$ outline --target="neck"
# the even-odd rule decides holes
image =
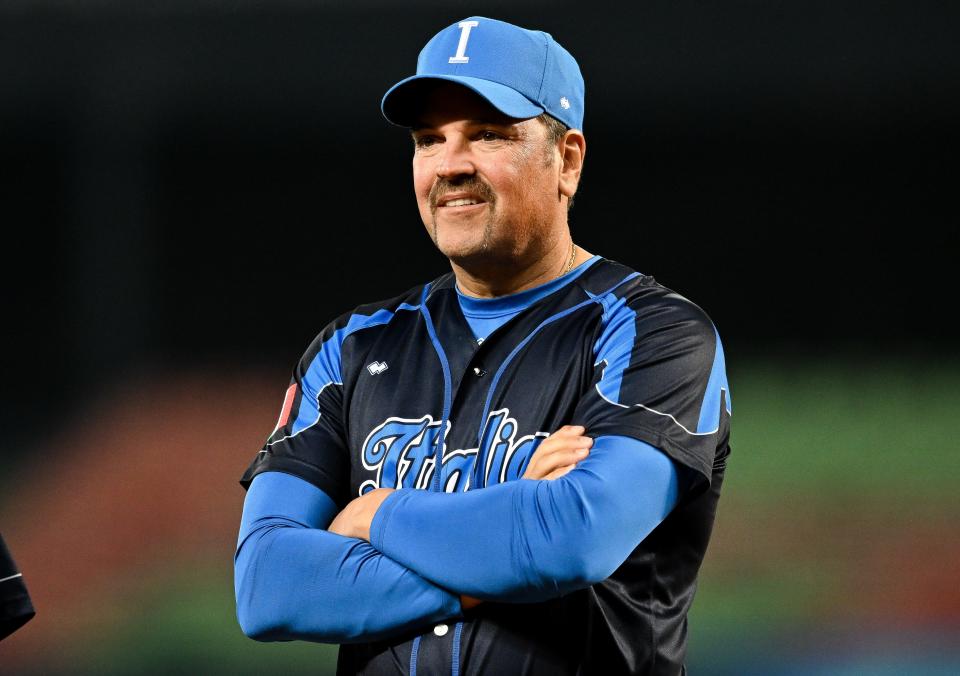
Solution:
[[[575,247],[569,236],[561,239],[559,243],[537,259],[528,262],[513,260],[488,260],[467,264],[451,260],[451,266],[456,277],[458,287],[464,294],[480,298],[491,298],[520,292],[541,285],[559,277],[589,259],[592,255],[580,247],[576,247],[571,258],[571,249]]]

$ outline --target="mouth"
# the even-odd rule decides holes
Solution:
[[[481,200],[473,198],[461,198],[457,199],[453,199],[439,204],[437,208],[449,208],[456,207],[471,206],[486,203]]]
[[[473,194],[457,193],[448,193],[437,200],[435,209],[440,210],[463,210],[485,205],[487,202],[479,196]]]
[[[493,206],[496,200],[496,196],[491,186],[478,175],[450,177],[438,177],[431,187],[428,196],[430,207],[435,216],[438,213],[456,214],[462,212],[482,211],[484,206]]]
[[[435,218],[439,216],[458,217],[469,217],[483,212],[489,203],[478,195],[460,192],[454,193],[451,192],[440,197],[436,202],[433,212]]]

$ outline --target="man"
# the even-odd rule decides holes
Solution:
[[[393,299],[360,307],[327,325],[296,366],[276,428],[240,482],[248,489],[236,558],[237,615],[246,634],[260,640],[301,639],[341,643],[338,674],[683,674],[687,615],[714,518],[728,449],[729,403],[722,348],[714,327],[700,308],[641,274],[575,246],[566,217],[580,178],[586,146],[582,128],[584,86],[576,61],[550,35],[477,16],[442,29],[421,51],[416,74],[388,90],[381,107],[388,121],[412,129],[414,186],[421,216],[431,239],[450,261],[452,272]]]
[[[4,639],[18,629],[35,616],[35,611],[22,575],[19,571],[12,557],[2,536],[0,534],[0,640]]]

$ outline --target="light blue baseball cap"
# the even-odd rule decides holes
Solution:
[[[546,32],[523,29],[512,24],[479,16],[475,16],[455,23],[436,34],[419,53],[416,74],[401,81],[387,91],[381,103],[381,110],[387,120],[399,126],[412,127],[423,102],[424,88],[437,80],[454,82],[471,89],[508,117],[524,119],[547,113],[571,128],[582,129],[584,109],[584,82],[576,59]]]

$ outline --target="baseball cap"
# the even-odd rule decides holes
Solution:
[[[584,106],[584,82],[576,59],[547,33],[522,28],[509,23],[480,16],[475,16],[452,24],[435,35],[420,52],[415,75],[400,81],[387,91],[381,103],[381,111],[387,120],[399,126],[412,127],[423,98],[423,87],[433,81],[441,80],[458,83],[476,92],[502,113],[513,118],[531,118],[546,112],[571,128],[582,129]]]

